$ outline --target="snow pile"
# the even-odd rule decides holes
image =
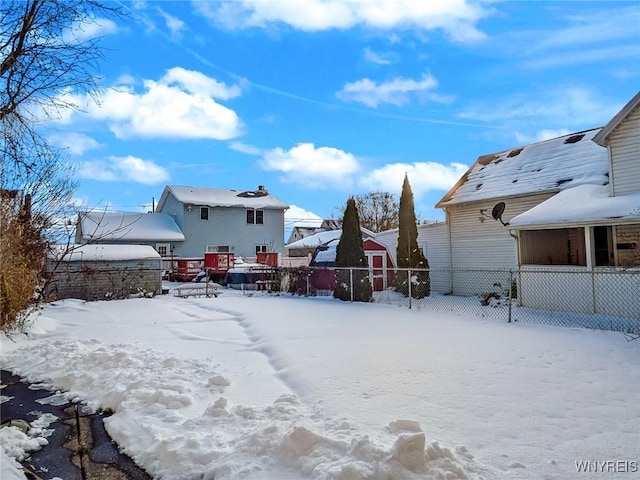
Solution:
[[[11,426],[9,427],[4,427],[0,429],[0,444],[4,452],[11,457],[21,461],[27,457],[29,452],[36,451],[49,443],[45,438],[37,435],[37,433],[31,434],[27,434],[17,427]]]
[[[104,420],[109,433],[138,464],[159,479],[257,479],[262,480],[341,479],[442,479],[499,480],[580,479],[585,475],[576,471],[576,461],[605,458],[633,461],[637,457],[640,419],[639,342],[629,342],[618,333],[503,322],[495,318],[466,316],[376,304],[353,304],[332,299],[271,296],[257,292],[251,296],[223,288],[218,298],[185,299],[168,296],[92,303],[69,299],[47,305],[34,320],[29,337],[15,336],[16,343],[1,339],[0,366],[46,386],[66,391],[65,397],[116,411]]]
[[[354,479],[469,478],[465,472],[475,470],[473,459],[468,455],[459,456],[435,442],[428,442],[417,422],[399,420],[390,427],[384,436],[389,442],[372,439],[355,424],[345,420],[327,417],[302,405],[294,394],[284,394],[269,404],[242,405],[233,403],[224,394],[225,387],[233,383],[209,362],[185,360],[126,345],[106,346],[97,341],[79,340],[57,340],[30,343],[3,356],[3,366],[31,380],[45,380],[51,387],[66,390],[65,397],[71,401],[83,400],[91,408],[101,407],[115,412],[104,420],[108,432],[124,451],[157,479],[228,478],[299,478],[300,474],[319,478]],[[11,457],[23,458],[25,452],[13,450],[7,452]],[[21,442],[8,442],[17,447]],[[35,350],[39,355],[28,355]]]

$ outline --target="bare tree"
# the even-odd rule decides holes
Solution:
[[[352,197],[356,205],[360,220],[360,226],[368,229],[376,233],[396,228],[398,227],[399,216],[399,205],[394,195],[388,192],[375,191],[369,193]],[[345,207],[336,207],[334,210],[338,212],[340,218],[343,218],[345,211]]]
[[[46,121],[66,110],[79,108],[71,99],[72,94],[94,94],[98,91],[97,72],[102,53],[96,37],[83,40],[82,31],[100,18],[119,14],[118,9],[92,0],[56,1],[44,0],[0,1],[0,255],[0,284],[1,328],[6,331],[20,326],[20,317],[33,299],[35,280],[46,256],[48,246],[46,234],[67,210],[75,185],[71,176],[73,168],[65,156],[47,142],[44,134]]]

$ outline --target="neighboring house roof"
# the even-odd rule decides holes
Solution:
[[[327,244],[333,240],[339,240],[342,233],[342,229],[336,230],[322,231],[309,236],[284,246],[288,249],[313,248],[318,246]],[[373,237],[374,233],[365,228],[361,228],[363,238]]]
[[[321,246],[318,247],[315,252],[309,265],[322,265],[331,266],[335,265],[336,256],[337,252],[337,246],[339,242],[339,239],[334,239]]]
[[[602,185],[608,183],[608,158],[606,149],[590,140],[601,130],[592,129],[479,157],[472,166],[438,203],[435,207],[445,207],[449,205],[506,197],[511,197],[559,191],[584,184],[593,184]]]
[[[593,141],[602,146],[606,146],[610,136],[625,119],[630,116],[635,109],[640,107],[640,92],[638,92],[598,133],[594,136]]]
[[[335,264],[337,252],[337,247],[339,243],[339,238],[327,242],[327,243],[316,248],[316,250],[310,263],[311,266],[334,266]],[[366,238],[364,243],[370,243],[376,245],[381,248],[376,252],[385,252],[388,258],[390,259],[387,246],[379,242],[373,238]],[[365,244],[365,252],[368,251]]]
[[[91,244],[89,245],[56,245],[49,254],[50,259],[58,261],[70,262],[77,261],[120,261],[129,260],[162,259],[153,247],[145,245],[122,245],[100,244]]]
[[[167,185],[164,190],[158,204],[158,209],[162,209],[169,193],[170,193],[180,202],[184,204],[190,204],[202,206],[219,207],[235,207],[265,209],[279,209],[286,210],[288,206],[269,193],[262,187],[255,191],[232,190],[212,188]]]
[[[81,237],[83,241],[143,241],[185,241],[185,236],[170,215],[162,213],[105,212],[88,212],[79,215]]]
[[[640,193],[611,197],[607,186],[597,185],[583,185],[564,190],[527,211],[509,220],[509,228],[519,229],[529,226],[548,226],[584,223],[620,223],[626,220],[637,222],[640,218]]]
[[[320,228],[324,229],[325,230],[337,230],[342,228],[342,220],[330,219],[323,219]]]
[[[301,239],[289,244],[285,245],[285,248],[291,249],[308,248],[314,248],[318,246],[326,244],[329,242],[340,238],[342,230],[331,230],[329,231],[325,231],[319,232]]]

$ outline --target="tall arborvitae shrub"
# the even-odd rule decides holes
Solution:
[[[354,199],[348,199],[342,223],[342,233],[336,251],[336,280],[333,297],[348,301],[352,299],[351,285],[353,287],[353,301],[369,302],[372,298],[372,288],[368,276],[368,270],[364,270],[368,265],[364,249],[358,213]],[[351,270],[343,267],[359,267],[363,270]]]
[[[405,174],[399,208],[399,227],[397,251],[397,263],[399,268],[429,269],[428,262],[417,244],[417,226],[413,196],[407,175]],[[411,281],[411,297],[416,298],[422,298],[430,295],[430,279],[428,271],[415,271],[409,276],[406,270],[400,270],[396,276],[396,290],[408,296],[409,292],[408,282]]]

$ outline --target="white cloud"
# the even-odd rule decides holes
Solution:
[[[527,144],[539,142],[550,139],[555,138],[567,135],[572,132],[567,129],[551,130],[545,129],[538,132],[532,136],[526,135],[519,132],[514,132],[514,135],[517,141],[521,144]]]
[[[337,97],[345,101],[354,102],[359,102],[374,108],[381,104],[389,104],[400,106],[408,103],[412,95],[418,94],[423,98],[429,98],[436,101],[442,101],[441,97],[425,95],[427,91],[434,89],[438,86],[437,80],[429,74],[423,74],[420,80],[416,80],[399,77],[389,81],[381,83],[377,83],[369,78],[362,79],[352,83],[347,83],[342,90],[336,93]]]
[[[372,63],[380,65],[387,65],[396,60],[396,55],[392,52],[376,52],[367,46],[364,51],[364,56],[366,60]]]
[[[67,150],[73,155],[79,156],[90,150],[97,149],[103,146],[94,139],[84,134],[73,132],[61,132],[63,133],[52,134],[46,139],[52,144]]]
[[[73,28],[68,30],[62,35],[65,42],[79,43],[118,32],[118,26],[114,21],[104,18],[91,18],[81,23],[77,23]]]
[[[630,64],[636,64],[640,50],[638,40],[638,26],[640,22],[640,5],[621,5],[625,2],[619,2],[620,8],[610,8],[602,9],[598,7],[575,9],[569,3],[565,12],[559,8],[549,22],[540,23],[539,28],[526,30],[518,29],[493,36],[485,47],[500,56],[517,58],[523,67],[539,69],[565,67],[573,65],[594,63],[628,59]]]
[[[524,122],[529,123],[534,121],[538,124],[542,123],[556,129],[555,125],[575,125],[571,131],[576,131],[578,125],[585,125],[596,126],[603,125],[619,111],[622,106],[609,101],[591,90],[578,86],[570,86],[564,85],[538,93],[530,93],[509,97],[501,97],[497,100],[492,99],[482,102],[476,102],[459,114],[459,118],[490,122]]]
[[[231,142],[229,145],[229,149],[242,153],[253,155],[262,155],[263,150],[259,148],[252,145],[246,144],[242,142]]]
[[[427,192],[437,190],[446,191],[450,189],[467,170],[469,166],[459,163],[453,163],[446,165],[435,162],[416,162],[412,164],[399,163],[388,164],[373,171],[360,180],[359,184],[372,190],[379,190],[391,192],[400,192],[405,174],[407,174],[415,197],[418,197]]]
[[[285,224],[291,227],[296,226],[319,227],[322,222],[322,218],[316,214],[301,207],[294,205],[290,205],[288,210],[285,211]]]
[[[85,162],[80,169],[79,175],[83,178],[91,179],[101,181],[130,181],[143,184],[151,185],[166,182],[170,177],[168,172],[162,167],[150,160],[146,160],[132,156],[120,157],[112,156],[106,161],[101,161]]]
[[[227,100],[238,96],[242,93],[238,85],[228,86],[224,82],[219,82],[197,71],[187,70],[181,67],[175,67],[168,70],[166,74],[158,82],[157,84],[174,87],[180,87],[190,93],[223,100]]]
[[[346,187],[352,184],[351,177],[359,168],[359,163],[354,155],[332,147],[316,147],[311,143],[300,143],[287,151],[279,147],[265,152],[260,164],[264,170],[279,171],[283,173],[281,180],[286,183],[298,183],[307,188]]]
[[[132,85],[121,85],[107,90],[99,100],[99,106],[87,99],[75,99],[76,103],[80,104],[84,101],[83,109],[89,117],[107,122],[111,131],[119,138],[143,137],[148,138],[203,138],[221,140],[226,140],[239,136],[242,132],[243,126],[237,114],[232,110],[218,103],[216,99],[226,100],[240,95],[241,89],[238,85],[228,86],[199,72],[178,67],[170,69],[159,81],[143,80],[143,92],[138,93]]]
[[[185,27],[184,21],[167,13],[163,10],[158,7],[156,9],[164,19],[167,27],[170,30],[172,37],[176,38],[179,37],[182,31]]]
[[[285,24],[299,30],[308,31],[319,31],[331,29],[348,29],[357,25],[386,30],[397,28],[430,30],[441,29],[455,41],[472,41],[484,38],[484,34],[477,29],[475,24],[490,13],[482,5],[464,0],[430,1],[402,0],[371,0],[365,1],[343,0],[280,0],[276,2],[260,0],[241,0],[233,2],[193,2],[195,9],[214,22],[230,29],[257,27],[265,27],[271,24]]]
[[[608,9],[597,14],[590,12],[573,11],[566,19],[566,26],[538,33],[537,41],[529,45],[529,53],[539,52],[541,50],[556,49],[566,47],[575,47],[584,48],[584,44],[591,45],[600,42],[610,42],[616,45],[628,39],[636,45],[638,38],[638,21],[640,21],[640,8],[637,4],[617,9]]]

